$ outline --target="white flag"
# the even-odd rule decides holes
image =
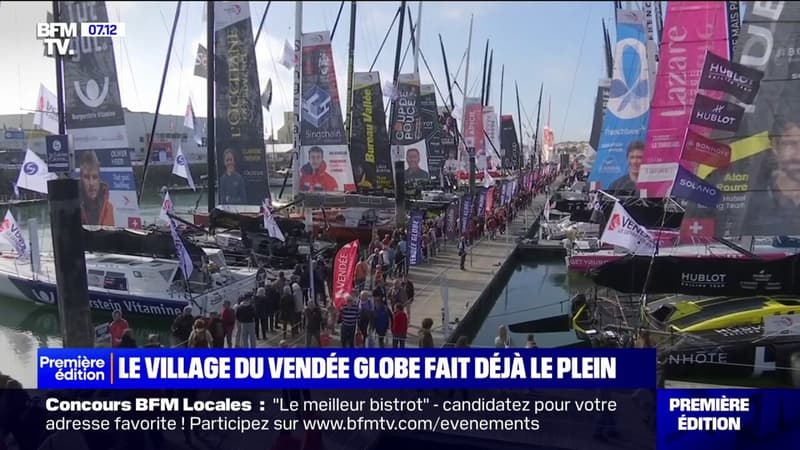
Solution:
[[[192,104],[191,98],[189,98],[185,114],[184,121],[184,127],[194,130],[195,126],[195,117]]]
[[[53,134],[57,134],[59,130],[58,123],[57,100],[56,95],[51,92],[41,83],[35,111],[33,122],[39,128],[47,131]]]
[[[620,203],[616,202],[614,206],[610,217],[602,234],[601,239],[602,242],[625,248],[634,254],[645,255],[654,255],[656,251],[656,241],[652,234],[634,220]]]
[[[269,199],[265,199],[263,203],[264,215],[264,228],[268,233],[270,237],[277,239],[285,243],[285,238],[276,221],[274,217],[271,213],[270,203]]]
[[[57,178],[55,174],[49,172],[46,163],[37,155],[27,148],[24,161],[21,167],[16,184],[18,188],[23,188],[45,194],[48,194],[47,182],[51,179]]]
[[[489,170],[484,169],[484,187],[488,188],[494,185],[495,183],[494,179],[491,176],[488,171]]]
[[[293,46],[285,39],[283,51],[280,63],[282,65],[288,69],[292,69],[296,63],[295,58],[295,54]]]
[[[30,255],[29,256],[28,246],[21,229],[19,227],[10,209],[7,212],[3,221],[0,225],[0,236],[8,242],[15,250],[18,253],[18,257],[22,259],[28,259]]]
[[[186,279],[188,280],[193,272],[193,264],[190,256],[178,232],[176,222],[171,218],[168,219],[170,229],[176,252],[178,256],[180,267]]]
[[[187,180],[190,187],[195,191],[196,191],[195,185],[189,168],[188,163],[183,153],[180,145],[179,145],[173,166],[172,173],[183,178]]]
[[[159,217],[165,222],[168,223],[170,218],[168,214],[174,214],[173,205],[169,194],[167,190],[161,208]]]

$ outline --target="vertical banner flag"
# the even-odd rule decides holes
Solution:
[[[6,214],[2,223],[0,223],[0,236],[8,242],[14,249],[17,253],[19,258],[26,260],[30,258],[27,242],[10,209],[8,209]]]
[[[330,40],[330,31],[302,34],[302,110],[299,190],[304,192],[313,191],[338,192],[352,192],[356,190],[344,127]]]
[[[179,145],[172,169],[172,173],[187,180],[189,185],[193,191],[196,191],[195,185],[190,170],[188,162],[183,154],[181,145]]]
[[[57,134],[59,130],[57,104],[57,99],[55,94],[54,94],[41,83],[38,96],[34,115],[33,124],[40,129],[47,131],[53,134]]]
[[[501,129],[500,151],[502,158],[501,167],[508,169],[515,169],[519,168],[520,162],[520,151],[517,133],[515,127],[512,115],[503,115],[501,118]]]
[[[195,143],[199,146],[203,145],[203,140],[202,131],[198,125],[196,117],[193,108],[191,98],[189,98],[185,115],[184,122],[185,127],[193,130],[193,139]]]
[[[601,236],[601,241],[610,244],[624,248],[633,254],[644,255],[653,255],[656,250],[656,241],[650,232],[636,222],[619,202],[615,202],[611,215]]]
[[[275,219],[271,212],[271,207],[269,199],[264,199],[262,206],[264,212],[263,214],[264,224],[263,222],[264,229],[268,232],[269,236],[280,241],[285,242],[285,237],[282,232]]]
[[[194,75],[200,77],[204,78],[208,78],[208,67],[207,63],[208,55],[207,49],[201,44],[198,44],[198,48],[195,61],[194,70]],[[205,17],[205,14],[202,16]]]
[[[483,109],[483,122],[485,143],[484,146],[484,153],[485,168],[491,170],[497,168],[501,162],[497,158],[497,154],[501,152],[500,133],[500,127],[498,123],[498,116],[493,106],[485,106]],[[479,167],[481,170],[483,167]]]
[[[353,84],[353,102],[351,120],[350,158],[357,188],[369,190],[379,188],[386,192],[391,192],[394,185],[388,132],[385,125],[386,121],[380,82],[380,72],[354,73]]]
[[[216,2],[215,7],[215,66],[216,88],[216,134],[219,205],[259,205],[268,194],[268,178],[265,145],[263,131],[263,117],[250,11],[249,2]]]
[[[689,124],[707,51],[729,58],[729,35],[726,2],[714,1],[676,1],[668,2],[661,45],[662,53],[652,100],[650,118],[637,186],[643,198],[661,198],[668,196],[676,174],[676,167],[681,159],[685,131]],[[711,130],[695,129],[695,131],[708,137]],[[719,99],[722,94],[708,93],[712,98]],[[679,33],[671,33],[667,30],[684,30]]]
[[[45,194],[49,193],[48,192],[47,182],[57,176],[49,172],[46,163],[35,153],[31,150],[27,148],[24,161],[22,165],[15,185],[15,189],[22,188]]]
[[[424,182],[430,180],[427,147],[422,130],[420,106],[420,82],[418,74],[400,74],[398,81],[395,115],[391,130],[392,162],[405,160],[405,184],[413,184],[417,182]]]
[[[595,162],[589,181],[595,189],[614,190],[629,190],[628,186],[635,186],[642,153],[642,149],[632,144],[638,141],[644,141],[649,115],[651,84],[645,33],[644,11],[617,9],[617,41],[614,56],[613,78],[610,83],[609,96]]]
[[[589,142],[590,146],[595,150],[598,148],[601,132],[603,128],[603,122],[609,95],[610,79],[601,79],[598,86],[595,103],[593,121]]]
[[[442,175],[442,170],[446,156],[442,138],[444,131],[440,123],[437,104],[436,100],[435,89],[434,85],[421,85],[420,90],[419,106],[421,117],[422,134],[426,144],[428,172],[430,179],[438,183]]]
[[[359,240],[353,240],[339,249],[334,259],[333,272],[334,270],[333,278],[334,304],[337,309],[341,309],[346,302],[346,295],[351,294],[353,288],[355,268],[358,258]]]
[[[165,222],[165,223],[169,224],[170,220],[170,214],[174,214],[173,204],[170,197],[168,190],[165,194],[160,211],[159,218]]]
[[[74,140],[75,167],[80,177],[80,198],[84,225],[94,225],[135,228],[141,227],[141,219],[138,206],[136,181],[132,165],[123,108],[121,104],[112,37],[87,37],[70,41],[70,49],[75,53],[63,60],[66,116],[65,120],[68,133]],[[62,5],[62,22],[87,23],[109,22],[105,2],[64,1]]]
[[[446,212],[445,222],[446,228],[446,235],[447,239],[452,241],[456,239],[458,234],[457,225],[458,206],[457,202],[453,201],[448,206]]]
[[[185,246],[181,237],[178,231],[177,225],[173,219],[169,217],[169,225],[171,234],[181,269],[185,278],[188,280],[191,276],[193,272],[193,263],[189,253]]]
[[[478,218],[483,218],[485,215],[486,200],[487,194],[487,189],[482,189],[478,192],[477,203],[477,211],[476,213]]]
[[[409,243],[408,256],[410,266],[417,265],[421,262],[421,254],[422,228],[424,216],[424,210],[414,209],[411,215],[411,219],[408,226]]]
[[[488,188],[485,203],[486,201],[485,210],[487,214],[488,214],[492,212],[494,205],[495,187],[493,186]]]
[[[473,199],[471,194],[466,194],[462,199],[461,222],[461,234],[466,233],[469,229],[469,225],[472,217],[473,203]]]
[[[481,164],[479,156],[484,154],[484,136],[482,107],[480,98],[465,98],[465,121],[463,130],[464,146],[463,150],[458,157],[461,162],[461,167],[469,168],[469,158],[471,153],[476,159],[476,165]],[[484,167],[478,166],[480,171]]]

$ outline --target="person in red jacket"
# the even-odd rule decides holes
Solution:
[[[399,303],[395,305],[395,311],[393,316],[392,325],[393,348],[405,348],[405,343],[409,324],[407,315],[402,304]]]
[[[338,184],[336,179],[327,172],[327,167],[325,162],[322,148],[315,146],[310,148],[308,154],[309,162],[301,167],[300,186],[300,191],[338,191]]]
[[[112,347],[119,347],[121,340],[125,330],[129,328],[129,324],[122,316],[122,312],[119,310],[114,310],[112,313],[112,321],[110,325],[110,331]]]

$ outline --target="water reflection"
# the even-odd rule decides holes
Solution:
[[[542,256],[537,258],[520,262],[512,273],[508,283],[501,293],[473,341],[474,346],[492,346],[499,326],[568,313],[569,308],[569,297],[592,286],[591,280],[579,275],[568,274],[563,257]],[[561,333],[544,333],[536,336],[536,343],[542,347],[551,347],[570,344],[578,341],[572,331]],[[524,345],[526,334],[509,333],[515,345]]]

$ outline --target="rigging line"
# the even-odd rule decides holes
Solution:
[[[121,39],[122,49],[127,63],[131,78],[131,82],[137,102],[141,110],[142,103],[135,80],[136,79],[133,72],[129,53],[125,39]],[[143,112],[137,113],[142,122],[142,132],[146,134],[147,130],[147,124]],[[117,17],[117,21],[121,23],[121,14],[118,6],[116,9]],[[151,141],[155,136],[150,136]],[[121,91],[119,96],[122,96]]]
[[[341,0],[339,8],[330,36],[331,43],[333,40],[333,38],[339,22],[343,9],[345,2],[345,0]]]
[[[412,37],[409,41],[404,52],[399,68],[400,68],[400,73],[402,73],[402,68],[413,42],[413,38],[415,29],[414,25],[411,22],[409,17],[409,20],[411,29],[410,33]],[[392,105],[392,102],[388,102],[385,108],[385,114],[388,114],[390,109]]]
[[[589,27],[589,23],[592,15],[592,9],[595,3],[591,3],[588,11],[580,46],[579,53],[573,77],[566,107],[564,119],[562,123],[561,131],[565,139],[567,135],[566,130],[566,126],[574,90],[575,84],[580,66],[586,38]]]
[[[260,23],[254,39],[254,48],[256,47],[264,25],[267,17],[267,14],[270,8],[272,2],[268,1],[264,12],[262,15]]]
[[[369,68],[369,72],[372,72],[374,67],[387,40],[392,29],[398,18],[401,11],[399,7],[390,26],[385,35],[383,40],[373,61]]]

